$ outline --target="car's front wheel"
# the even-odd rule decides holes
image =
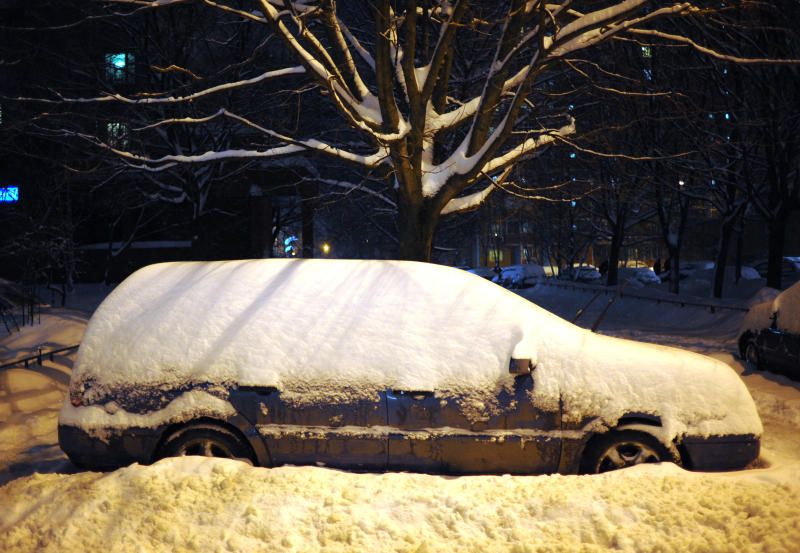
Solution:
[[[754,340],[750,340],[747,344],[745,350],[745,359],[750,366],[756,369],[760,370],[762,367],[759,350],[757,345]]]
[[[249,445],[244,443],[234,432],[221,426],[200,424],[186,427],[175,432],[168,437],[162,445],[157,458],[189,456],[198,456],[224,458],[241,460],[253,464],[254,458]]]
[[[606,472],[646,463],[656,463],[664,461],[674,461],[673,457],[663,445],[653,437],[645,433],[627,430],[608,433],[596,438],[588,445],[582,461],[581,468],[582,473],[594,474]]]

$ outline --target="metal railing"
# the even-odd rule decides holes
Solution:
[[[561,281],[553,279],[539,281],[540,284],[568,289],[599,293],[607,295],[618,295],[619,298],[629,297],[654,302],[659,304],[664,303],[678,305],[681,307],[697,307],[709,309],[712,314],[719,310],[727,310],[747,313],[749,309],[745,306],[741,305],[731,305],[712,301],[704,302],[697,299],[687,299],[663,297],[657,297],[640,294],[634,292],[618,290],[618,287],[610,287],[566,281]]]
[[[54,356],[57,354],[78,349],[80,344],[69,346],[44,352],[40,347],[37,354],[22,358],[17,359],[11,362],[0,365],[0,370],[4,370],[21,366],[27,369],[32,362],[40,366],[42,365],[44,359],[48,357],[51,362],[54,361]]]

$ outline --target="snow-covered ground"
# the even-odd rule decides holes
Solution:
[[[57,357],[43,367],[0,372],[0,484],[0,551],[82,551],[98,549],[113,551],[501,551],[796,551],[800,536],[800,384],[778,375],[746,371],[732,351],[742,312],[683,307],[626,298],[611,308],[601,328],[604,333],[681,346],[714,356],[737,370],[752,393],[765,426],[760,465],[752,470],[718,474],[692,473],[669,464],[644,466],[596,476],[479,476],[451,477],[403,473],[359,474],[314,467],[255,468],[235,461],[192,458],[165,460],[148,467],[136,465],[110,473],[77,472],[57,449],[56,419],[75,354]],[[0,364],[34,351],[41,344],[48,349],[78,342],[88,317],[80,311],[63,309],[44,313],[41,326],[25,328],[21,333],[0,338]],[[593,296],[588,292],[540,287],[523,294],[569,319]],[[578,322],[589,327],[607,300],[601,296]]]

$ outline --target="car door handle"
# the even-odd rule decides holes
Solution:
[[[434,396],[435,392],[431,391],[417,390],[393,390],[394,394],[404,397],[409,397],[415,400],[422,400]]]

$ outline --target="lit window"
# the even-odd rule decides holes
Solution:
[[[642,46],[641,49],[641,54],[643,58],[651,58],[652,56],[652,48],[649,46]]]
[[[646,80],[651,81],[653,80],[653,73],[652,69],[644,69],[643,72],[644,72],[644,76]]]
[[[19,188],[16,186],[6,186],[4,187],[0,187],[0,203],[15,203],[19,201]]]
[[[109,122],[106,127],[107,135],[107,141],[110,146],[116,148],[128,148],[130,134],[128,123],[118,122]]]
[[[127,83],[133,81],[134,67],[134,55],[130,53],[121,52],[123,53],[111,53],[105,54],[105,66],[106,76],[110,81],[118,83]]]
[[[570,160],[571,159],[575,159],[576,158],[576,154],[575,152],[571,152],[569,155]]]

